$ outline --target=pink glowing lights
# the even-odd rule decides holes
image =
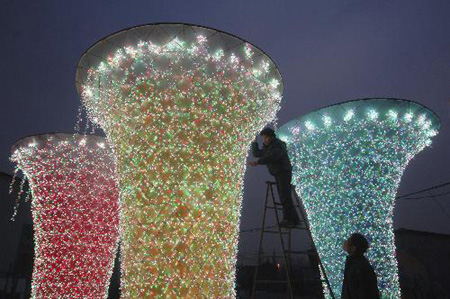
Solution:
[[[11,158],[29,181],[32,194],[32,209],[34,228],[35,252],[32,285],[32,298],[106,298],[119,237],[119,210],[118,193],[115,183],[116,178],[113,159],[103,137],[62,134],[45,134],[21,139],[13,146]]]

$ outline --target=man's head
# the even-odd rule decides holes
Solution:
[[[368,250],[369,246],[367,239],[361,234],[359,233],[354,233],[344,242],[343,247],[343,249],[350,255],[356,255],[363,254]]]
[[[263,140],[263,142],[265,145],[269,145],[276,136],[274,130],[270,128],[267,127],[262,130],[260,134]]]

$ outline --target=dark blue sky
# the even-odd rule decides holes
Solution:
[[[290,119],[327,105],[357,98],[376,97],[399,97],[419,102],[435,111],[441,117],[442,127],[432,146],[418,155],[407,168],[401,183],[399,195],[450,181],[450,33],[450,2],[446,0],[407,0],[273,1],[185,1],[25,1],[1,0],[0,18],[1,54],[0,62],[2,91],[0,117],[0,171],[12,173],[13,165],[8,161],[9,149],[15,140],[28,135],[46,132],[69,132],[73,130],[80,101],[75,88],[74,79],[77,60],[90,45],[109,34],[131,26],[155,22],[185,22],[208,26],[230,32],[255,44],[269,54],[278,65],[283,76],[285,88],[284,100],[279,116],[279,123],[283,124]],[[395,211],[395,226],[437,232],[450,233],[450,221],[432,201],[399,201]],[[260,225],[265,180],[269,178],[264,168],[248,169],[246,176],[242,227],[254,227]],[[241,247],[251,246],[255,237],[243,235]],[[449,197],[441,197],[440,202],[450,212]]]

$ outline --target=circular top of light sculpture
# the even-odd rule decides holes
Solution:
[[[133,27],[119,31],[108,36],[93,45],[83,54],[78,62],[76,76],[76,83],[78,91],[81,93],[81,88],[87,77],[87,73],[89,69],[98,67],[103,62],[109,64],[119,50],[124,50],[125,53],[133,56],[139,48],[146,47],[150,50],[163,52],[164,51],[178,51],[183,46],[191,44],[201,44],[205,46],[212,58],[218,58],[227,57],[242,63],[250,59],[256,64],[259,62],[264,70],[264,76],[278,80],[280,93],[282,93],[283,86],[280,73],[275,63],[265,52],[254,45],[232,34],[208,27],[182,23],[157,23]],[[117,65],[116,71],[122,70],[123,66]]]
[[[275,63],[266,53],[254,45],[234,35],[215,29],[196,25],[181,23],[154,23],[125,29],[112,34],[92,45],[81,57],[77,65],[76,80],[77,91],[81,94],[90,69],[102,67],[109,68],[110,72],[115,70],[120,77],[127,67],[114,61],[125,56],[134,57],[139,56],[140,51],[150,51],[161,54],[183,50],[192,51],[195,46],[201,45],[203,50],[207,51],[212,60],[228,59],[233,62],[245,65],[250,59],[255,67],[250,75],[272,79],[271,84],[276,85],[281,95],[283,88],[281,76]]]
[[[102,149],[108,146],[107,145],[105,137],[98,136],[92,135],[86,135],[63,133],[47,133],[45,134],[41,134],[25,137],[20,139],[14,143],[11,149],[13,156],[20,151],[26,150],[31,151],[41,149],[46,147],[46,145],[50,144],[59,145],[57,144],[66,145],[73,145],[75,149],[80,146],[84,146],[88,148],[97,148]]]
[[[331,127],[345,125],[351,126],[358,125],[361,120],[381,122],[385,121],[397,126],[415,126],[419,129],[425,130],[428,136],[432,137],[436,135],[440,127],[440,122],[438,117],[433,111],[418,103],[407,100],[388,98],[368,98],[349,101],[329,106],[312,112],[306,115],[295,118],[286,123],[278,130],[277,135],[285,141],[305,137],[312,133],[319,131],[325,131]]]

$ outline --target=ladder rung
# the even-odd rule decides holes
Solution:
[[[278,202],[275,202],[275,205],[278,206],[283,206],[283,204]],[[300,208],[298,209],[302,208],[298,205],[293,205],[294,208]],[[266,206],[268,207],[266,208],[274,208],[272,207]]]
[[[276,206],[280,206],[279,209],[280,209],[282,208],[282,204],[280,203],[275,203]],[[274,209],[274,207],[270,206],[266,206],[266,208],[270,209]],[[292,207],[300,209],[301,208],[297,205],[295,205]]]
[[[292,250],[288,251],[290,250],[285,250],[286,253],[297,254],[310,254],[309,252],[305,251],[298,251]]]
[[[283,283],[283,284],[287,283],[287,281],[273,280],[256,280],[255,283]]]
[[[279,233],[284,234],[288,234],[290,233],[286,232],[281,231],[283,232],[269,230],[265,230],[262,232],[268,233],[272,233],[281,234]]]
[[[310,269],[315,270],[318,268],[314,266],[304,266],[300,268],[306,270],[312,270]]]
[[[286,229],[292,229],[303,230],[307,230],[307,228],[305,227],[301,227],[297,226],[293,227],[285,227],[281,226],[281,228]]]
[[[261,257],[265,258],[269,258],[273,257],[278,258],[283,258],[286,256],[282,255],[278,255],[268,254],[266,255],[261,255]]]

